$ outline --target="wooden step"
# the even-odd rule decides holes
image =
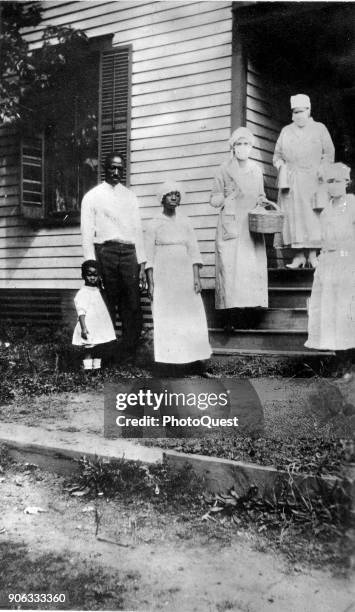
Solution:
[[[314,269],[304,269],[290,270],[286,268],[275,269],[269,268],[268,271],[268,277],[269,287],[275,286],[286,286],[291,287],[304,286],[311,287],[313,283]]]
[[[291,329],[287,331],[283,329],[263,330],[248,329],[236,330],[234,333],[228,334],[223,330],[214,328],[209,330],[210,342],[214,352],[217,349],[229,350],[242,349],[249,352],[262,350],[269,351],[281,350],[286,351],[306,351],[304,344],[307,339],[307,332],[300,330]]]
[[[307,308],[307,300],[311,294],[311,287],[307,286],[297,286],[293,287],[278,285],[276,285],[269,288],[269,308]]]
[[[267,357],[294,357],[298,358],[315,357],[322,358],[325,356],[332,356],[336,354],[331,351],[320,351],[304,348],[304,350],[294,350],[260,349],[243,349],[213,348],[213,356],[230,358],[236,356],[259,355]]]
[[[292,329],[307,332],[308,318],[306,308],[268,308],[256,312],[250,326],[252,329],[263,330],[288,330]]]

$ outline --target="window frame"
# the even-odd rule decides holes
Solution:
[[[58,211],[50,210],[48,199],[46,202],[46,140],[44,134],[34,133],[29,129],[23,132],[20,143],[20,207],[22,216],[29,222],[41,227],[62,227],[80,224],[80,202],[78,210]],[[97,185],[102,181],[102,164],[106,154],[102,149],[102,143],[104,131],[102,125],[103,116],[102,112],[103,102],[103,91],[102,87],[103,73],[104,54],[124,51],[127,55],[127,77],[126,88],[127,104],[126,109],[125,150],[121,152],[126,156],[126,185],[129,186],[130,172],[130,147],[131,125],[132,69],[132,44],[112,46],[113,34],[90,38],[90,50],[93,54],[96,50],[100,55],[99,59],[98,90],[98,152]],[[42,139],[42,200],[41,207],[35,204],[29,205],[24,202],[24,160],[23,149],[30,138]],[[118,132],[112,131],[112,140],[117,137]]]

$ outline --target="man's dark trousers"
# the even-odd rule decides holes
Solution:
[[[142,328],[142,317],[140,301],[139,280],[139,268],[134,245],[115,241],[108,241],[101,244],[95,245],[97,259],[104,284],[104,295],[113,323],[115,324],[116,305],[122,326],[122,337],[121,344],[122,352],[127,354],[135,352]]]

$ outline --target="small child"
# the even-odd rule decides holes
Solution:
[[[84,370],[100,369],[101,365],[101,358],[96,357],[96,347],[101,344],[110,342],[116,339],[114,328],[109,314],[99,289],[98,284],[99,279],[98,275],[97,264],[96,260],[87,260],[81,265],[82,277],[86,283],[76,294],[74,301],[78,316],[78,321],[74,330],[72,343],[73,345],[84,346],[85,350],[83,361]]]
[[[351,376],[351,350],[355,348],[355,196],[351,194],[346,194],[346,188],[350,180],[350,168],[341,163],[335,163],[328,167],[326,176],[327,186],[330,201],[321,214],[322,249],[315,273],[309,307],[308,339],[304,346],[310,348],[335,351],[344,380],[349,380]]]

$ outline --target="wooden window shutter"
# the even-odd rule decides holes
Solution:
[[[26,136],[21,141],[21,173],[20,177],[21,211],[22,215],[26,218],[33,219],[42,219],[45,217],[44,178],[44,135],[37,135],[35,136]]]
[[[124,46],[101,52],[100,79],[99,140],[99,168],[101,172],[105,156],[114,150],[122,153],[126,161],[126,170],[123,179],[127,186],[129,182],[129,150],[130,124],[131,72],[131,46]]]

